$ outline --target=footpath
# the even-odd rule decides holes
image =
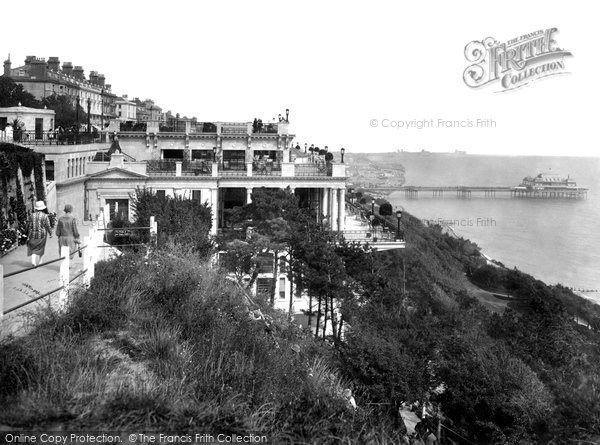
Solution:
[[[39,267],[4,279],[4,303],[2,308],[3,312],[59,287],[59,273],[61,260],[51,264]],[[47,297],[25,306],[0,318],[0,338],[10,334],[17,334],[19,330],[35,311],[50,304],[55,304],[58,298],[58,291]],[[27,246],[23,244],[0,259],[0,263],[4,268],[3,275],[9,274],[16,271],[31,267],[31,257],[27,257]],[[52,239],[48,237],[42,262],[50,261],[60,257],[57,237],[53,234]],[[76,276],[83,268],[83,260],[76,253],[70,261],[70,278]],[[78,227],[82,244],[84,237],[88,235],[90,227],[90,222],[85,225],[80,223]],[[72,283],[73,287],[79,285],[77,280]]]

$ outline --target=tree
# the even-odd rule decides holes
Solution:
[[[19,102],[23,106],[34,108],[43,108],[40,103],[33,95],[26,91],[22,85],[17,83],[9,77],[4,76],[0,76],[0,107],[9,107],[18,106]]]
[[[78,121],[80,125],[87,122],[87,114],[85,111],[84,104],[80,104],[79,113],[78,118],[77,115],[76,104],[74,104],[71,98],[65,95],[58,95],[54,94],[47,97],[42,100],[41,104],[49,109],[54,110],[56,114],[55,119],[55,125],[65,128],[69,128],[75,126]]]
[[[388,202],[384,202],[386,203],[381,204],[379,208],[379,214],[382,216],[391,216],[393,212],[393,210],[392,205]]]

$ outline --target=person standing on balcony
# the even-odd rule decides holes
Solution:
[[[52,231],[48,215],[44,213],[46,207],[43,201],[37,201],[34,207],[34,211],[28,228],[27,255],[31,257],[32,266],[38,266],[41,262],[43,254],[44,256],[47,235],[52,239]]]
[[[72,207],[70,204],[66,204],[64,208],[65,214],[58,219],[56,234],[58,238],[59,250],[64,246],[68,246],[70,250],[71,259],[80,242],[79,239],[80,236],[77,227],[76,218],[72,214]]]

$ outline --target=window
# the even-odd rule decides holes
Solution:
[[[285,278],[280,278],[279,283],[279,298],[281,299],[285,299],[286,295],[285,288],[285,282],[286,282]]]
[[[45,160],[45,166],[46,180],[49,181],[53,181],[55,180],[54,173],[54,161]]]
[[[258,278],[257,281],[257,290],[256,292],[257,296],[268,297],[270,296],[271,292],[271,287],[272,283],[271,279],[267,278]]]
[[[200,201],[201,199],[201,191],[199,190],[192,190],[192,199],[195,201]]]
[[[280,256],[282,257],[279,257],[279,262],[278,266],[280,274],[281,273],[285,273],[286,271],[286,259],[284,256]]]
[[[129,199],[106,199],[106,204],[110,205],[109,206],[110,212],[110,220],[118,219],[121,220],[129,220]]]
[[[156,196],[160,198],[166,198],[166,191],[164,190],[156,190]]]

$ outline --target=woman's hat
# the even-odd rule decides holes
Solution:
[[[35,204],[34,209],[37,210],[42,210],[46,209],[46,205],[45,205],[44,201],[37,201]]]

